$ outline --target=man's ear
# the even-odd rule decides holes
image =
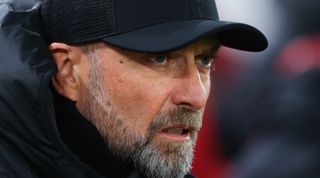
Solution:
[[[73,101],[77,102],[79,98],[80,94],[79,87],[79,77],[81,76],[77,76],[78,72],[73,71],[78,68],[75,66],[78,65],[78,61],[77,56],[74,56],[72,50],[76,49],[75,48],[66,44],[62,43],[53,43],[49,45],[49,49],[57,66],[58,70],[58,71],[52,80],[53,84],[53,86],[58,93],[68,98]]]

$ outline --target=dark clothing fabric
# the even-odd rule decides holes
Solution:
[[[78,156],[80,160],[84,162],[101,174],[107,177],[115,177],[124,178],[129,176],[133,171],[133,167],[129,163],[125,163],[109,151],[105,143],[97,130],[87,119],[83,118],[76,108],[73,102],[66,98],[65,98],[54,92],[55,107],[57,120],[57,125],[59,129],[61,136],[63,140],[74,153]],[[109,167],[106,170],[106,164]]]
[[[0,12],[4,16],[0,21],[0,154],[0,178],[127,178],[137,178],[141,177],[138,172],[127,162],[121,160],[110,152],[100,135],[94,126],[81,116],[71,101],[55,93],[50,85],[52,77],[56,73],[57,69],[56,65],[53,60],[43,37],[37,7],[27,11],[10,11],[9,5]]]
[[[7,9],[14,10],[21,10],[28,9],[32,8],[32,7],[36,2],[38,0],[0,0],[0,4],[7,4],[5,5],[9,8]]]
[[[77,177],[81,178],[90,177],[102,177],[86,165],[79,161],[76,155],[73,154],[62,141],[59,134],[55,119],[55,114],[52,95],[49,86],[52,77],[56,71],[56,65],[52,59],[47,47],[41,37],[40,25],[37,16],[37,10],[27,12],[8,12],[1,21],[0,38],[0,114],[0,177],[17,178],[23,177],[55,178],[59,177],[64,178]]]

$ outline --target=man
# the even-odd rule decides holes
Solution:
[[[3,68],[0,93],[1,103],[0,107],[4,116],[1,119],[2,136],[0,145],[3,153],[0,174],[10,177],[179,177],[189,176],[197,134],[201,126],[201,119],[210,88],[210,75],[215,55],[220,45],[251,51],[260,51],[266,49],[267,41],[263,34],[253,27],[243,24],[219,21],[214,1],[172,0],[151,1],[147,0],[126,1],[100,0],[46,0],[30,11],[23,13],[10,12],[3,20],[0,39],[6,43],[0,50],[5,59],[0,66],[12,66]],[[19,54],[10,52],[13,45]],[[44,37],[49,48],[45,47]]]

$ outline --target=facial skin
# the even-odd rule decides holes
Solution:
[[[202,116],[210,89],[210,67],[218,48],[218,44],[208,40],[201,40],[182,49],[165,54],[147,54],[123,50],[104,44],[97,44],[84,49],[76,46],[70,46],[60,43],[54,43],[49,46],[57,65],[59,71],[52,81],[56,90],[61,94],[76,102],[76,106],[83,115],[95,125],[113,152],[133,162],[140,171],[144,173],[146,177],[182,177],[189,171],[192,162],[193,152],[198,130],[201,126]]]

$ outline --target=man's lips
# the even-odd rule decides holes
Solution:
[[[176,125],[178,126],[173,126],[167,127],[159,131],[159,133],[160,135],[170,139],[178,141],[182,141],[189,140],[190,138],[190,134],[196,130],[194,127],[184,126],[180,126]]]

